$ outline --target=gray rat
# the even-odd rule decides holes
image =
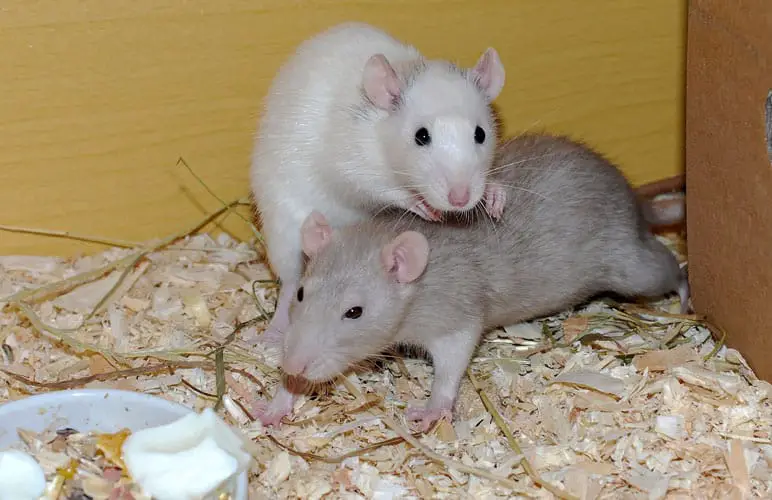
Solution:
[[[273,319],[266,330],[268,338],[277,340],[288,325],[287,308],[302,272],[300,227],[312,209],[322,210],[333,225],[344,225],[363,220],[384,207],[393,206],[414,212],[427,220],[438,220],[443,212],[466,211],[483,200],[492,218],[498,217],[505,203],[505,190],[489,180],[498,129],[491,105],[504,87],[505,70],[495,49],[489,47],[471,68],[461,68],[444,60],[425,59],[417,49],[368,24],[350,22],[334,26],[302,42],[277,73],[266,98],[256,137],[250,174],[252,191],[261,220],[270,264],[282,285]]]
[[[286,374],[313,382],[324,382],[393,345],[404,344],[422,347],[432,358],[435,375],[428,406],[408,409],[407,417],[428,426],[439,418],[451,415],[461,378],[482,334],[487,330],[561,312],[607,291],[631,298],[657,298],[674,291],[680,294],[682,311],[687,311],[689,294],[687,279],[674,255],[651,233],[650,222],[671,222],[641,200],[615,165],[585,145],[562,136],[531,134],[510,139],[498,148],[494,176],[507,190],[508,204],[497,223],[478,210],[439,225],[400,213],[383,213],[369,220],[333,229],[323,214],[314,210],[305,221],[301,231],[302,249],[309,259],[290,309],[291,325],[284,336],[282,368]],[[274,423],[291,410],[294,396],[283,386],[261,417],[264,423]]]

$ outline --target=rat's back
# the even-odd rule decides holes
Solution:
[[[499,149],[496,180],[507,187],[508,206],[499,222],[492,222],[479,210],[469,226],[463,220],[439,224],[404,219],[398,224],[401,230],[417,229],[425,234],[432,249],[429,270],[421,281],[423,286],[433,291],[431,302],[443,302],[463,288],[467,296],[479,289],[487,327],[507,325],[568,309],[597,294],[611,292],[633,297],[654,297],[678,290],[683,281],[676,258],[650,231],[635,193],[622,173],[610,162],[589,148],[567,138],[542,135],[524,135],[502,144]]]
[[[499,224],[479,223],[488,258],[483,261],[484,273],[490,277],[490,302],[493,323],[521,321],[520,311],[528,311],[530,317],[546,314],[575,305],[599,293],[611,292],[629,296],[654,297],[678,290],[682,278],[676,257],[651,233],[636,194],[620,170],[603,156],[584,145],[564,137],[534,134],[518,137],[502,145],[498,162],[501,183],[509,186],[511,201]],[[522,305],[518,308],[512,307],[514,297]]]

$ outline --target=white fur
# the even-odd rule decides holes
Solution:
[[[334,27],[301,44],[292,58],[280,69],[269,91],[256,140],[251,169],[251,186],[262,221],[271,265],[282,281],[292,282],[300,278],[302,261],[300,227],[311,210],[321,210],[335,227],[364,219],[382,207],[391,205],[409,209],[414,203],[413,193],[406,188],[417,188],[431,206],[440,210],[454,210],[446,198],[453,184],[468,182],[470,186],[470,207],[482,198],[495,144],[496,127],[488,104],[501,90],[494,85],[493,96],[487,96],[476,87],[470,75],[465,78],[439,61],[428,61],[426,71],[404,94],[404,106],[394,114],[372,106],[365,117],[351,110],[363,102],[361,90],[364,67],[371,56],[381,52],[398,72],[401,65],[422,58],[414,47],[404,44],[382,31],[363,23],[346,23]],[[433,133],[430,147],[418,147],[414,141],[415,132],[422,125]],[[484,128],[487,137],[484,145],[477,145],[473,139],[476,125]]]

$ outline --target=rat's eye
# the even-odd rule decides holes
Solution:
[[[362,316],[363,311],[362,307],[357,306],[351,308],[343,314],[344,318],[349,319],[357,319]]]
[[[298,302],[302,302],[304,295],[304,291],[303,287],[300,287],[297,291],[297,295],[296,295]]]
[[[422,127],[416,131],[415,136],[415,141],[418,146],[426,146],[431,142],[431,138],[428,131],[425,127]]]
[[[479,144],[483,144],[485,140],[486,136],[485,131],[479,126],[477,126],[475,130],[474,137],[476,143]]]

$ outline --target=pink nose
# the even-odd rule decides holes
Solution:
[[[286,357],[282,364],[282,368],[285,373],[293,376],[302,374],[305,370],[308,364],[308,360],[298,357]]]
[[[470,196],[469,189],[466,185],[462,187],[455,187],[451,188],[448,196],[448,200],[450,204],[456,207],[463,207],[469,202]]]

